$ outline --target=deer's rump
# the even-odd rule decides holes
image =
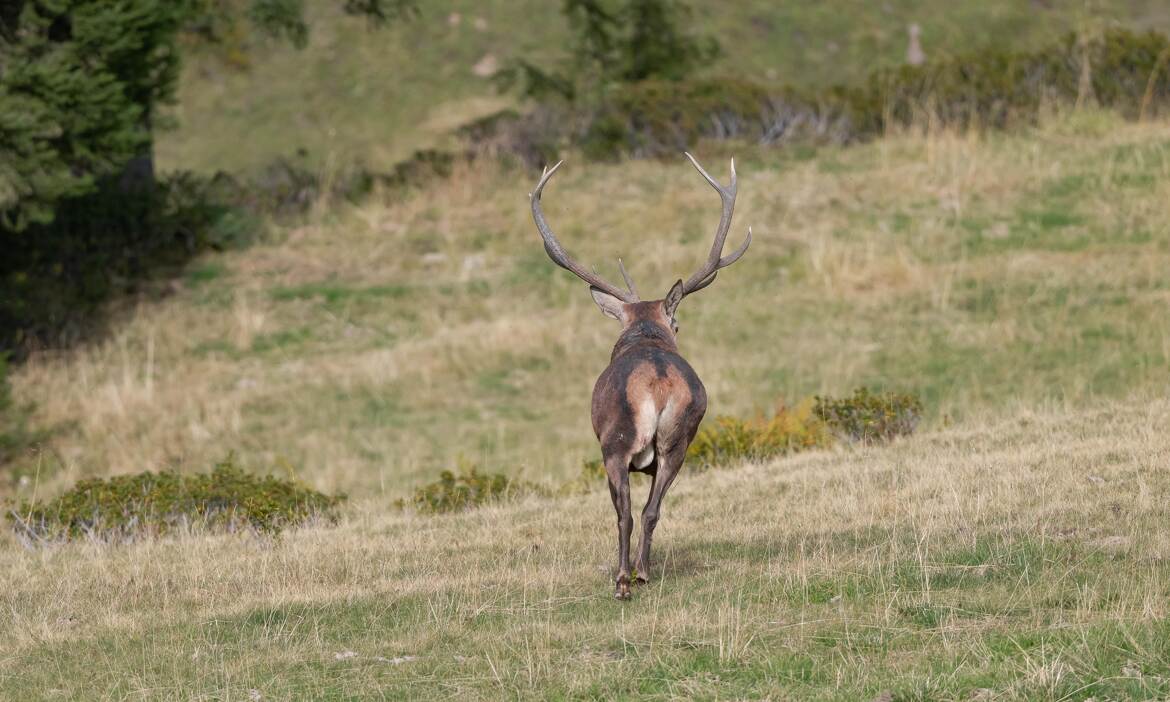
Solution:
[[[594,389],[592,405],[592,423],[607,463],[613,457],[621,457],[629,469],[653,471],[656,455],[680,444],[686,445],[690,442],[706,410],[706,391],[692,367],[677,353],[657,348],[632,350],[615,358],[598,379]]]

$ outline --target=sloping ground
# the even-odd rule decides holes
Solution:
[[[310,163],[329,172],[358,163],[384,170],[419,148],[441,144],[451,129],[513,103],[472,69],[521,57],[546,64],[564,57],[570,36],[558,2],[546,0],[452,0],[419,2],[421,15],[411,23],[371,32],[362,21],[344,17],[338,0],[312,0],[306,4],[312,27],[309,47],[303,51],[262,43],[247,51],[248,71],[227,68],[222,56],[239,60],[239,51],[224,50],[216,57],[190,57],[174,111],[179,127],[159,140],[158,159],[164,169],[251,171],[306,148]],[[1004,0],[958,3],[947,0],[836,0],[832,3],[692,0],[694,27],[720,40],[725,53],[703,73],[806,86],[861,80],[876,66],[898,65],[905,60],[908,24],[920,23],[928,56],[993,47],[1033,48],[1076,28],[1089,29],[1111,23],[1170,31],[1170,10],[1162,0],[1098,0],[1093,3]]]
[[[657,541],[653,582],[625,605],[611,599],[614,519],[604,489],[583,499],[533,500],[440,518],[402,514],[365,500],[340,528],[294,532],[271,544],[239,537],[191,538],[116,548],[75,545],[34,553],[0,547],[0,697],[260,699],[648,697],[873,700],[886,689],[897,699],[1152,699],[1170,696],[1170,513],[1170,402],[1107,403],[1083,412],[1017,413],[983,427],[925,434],[887,448],[814,454],[705,474],[685,474],[668,497]]]
[[[61,427],[48,454],[22,469],[28,478],[21,495],[55,493],[79,477],[164,468],[204,470],[233,450],[248,467],[293,472],[324,490],[397,496],[464,458],[487,470],[538,481],[562,482],[598,453],[587,418],[590,386],[605,364],[618,329],[595,309],[584,285],[546,259],[527,207],[534,174],[482,164],[402,200],[328,211],[252,250],[204,259],[169,299],[135,310],[110,340],[57,357],[35,357],[13,377],[18,398],[37,403],[39,425]],[[862,384],[922,394],[929,426],[970,423],[1020,407],[1091,407],[1103,399],[1164,392],[1170,372],[1170,123],[1128,124],[1106,114],[1081,112],[1049,119],[1041,128],[1012,134],[899,136],[851,149],[739,151],[740,195],[732,240],[752,224],[755,243],[743,259],[680,308],[680,345],[707,385],[711,413],[743,416],[816,393],[843,394]],[[674,280],[690,274],[706,254],[718,215],[718,198],[681,157],[676,162],[594,165],[571,158],[545,192],[546,213],[570,252],[614,278],[622,255],[644,294],[663,294]],[[701,155],[710,172],[726,179],[726,153]]]

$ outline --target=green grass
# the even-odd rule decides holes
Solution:
[[[14,378],[22,397],[40,404],[45,423],[69,427],[56,438],[48,489],[59,489],[73,478],[146,465],[204,466],[230,449],[258,464],[284,459],[319,489],[360,494],[371,489],[399,498],[464,457],[484,470],[551,485],[576,477],[582,461],[598,457],[587,414],[590,388],[607,359],[618,329],[596,311],[581,283],[547,261],[524,203],[531,174],[483,162],[404,199],[341,207],[266,244],[206,261],[166,304],[144,310],[111,341],[82,350],[79,357],[40,364]],[[1013,407],[1078,406],[1156,392],[1170,381],[1170,322],[1165,312],[1170,256],[1170,140],[1165,122],[1131,125],[1105,113],[1059,114],[1033,129],[991,135],[902,135],[854,148],[820,148],[810,161],[743,146],[736,232],[755,226],[751,253],[680,308],[680,346],[708,386],[711,414],[747,417],[814,395],[843,395],[860,386],[915,393],[925,400],[924,428],[981,421]],[[659,294],[704,256],[717,202],[685,162],[590,165],[573,158],[548,192],[548,215],[571,253],[613,277],[615,257],[624,257],[645,296]],[[716,174],[727,167],[709,153],[703,158]]]
[[[198,56],[188,59],[174,113],[179,126],[159,141],[159,164],[168,169],[255,171],[276,158],[305,149],[312,164],[329,174],[359,163],[384,170],[419,148],[447,143],[447,134],[459,124],[509,105],[514,99],[499,95],[487,79],[473,75],[470,68],[489,52],[502,63],[518,57],[547,62],[562,57],[570,37],[558,3],[541,0],[452,1],[441,5],[422,2],[417,20],[381,31],[371,31],[362,21],[344,17],[334,0],[306,2],[312,29],[309,47],[302,51],[266,42],[252,42],[247,71],[227,67],[219,56]],[[766,0],[730,3],[692,0],[694,27],[719,39],[725,53],[704,72],[783,84],[820,85],[861,80],[875,67],[897,65],[905,60],[908,24],[921,24],[925,51],[934,56],[993,46],[1034,47],[1074,29],[1098,27],[1107,23],[1170,31],[1170,12],[1157,0],[1099,0],[1092,3],[1054,2],[1049,10],[1023,0],[988,0],[972,4],[939,0],[847,0],[830,3],[777,3]],[[457,27],[448,23],[451,12],[462,17]]]
[[[460,460],[520,480],[551,486],[582,475],[581,464],[599,453],[588,422],[589,393],[618,331],[594,309],[584,285],[546,260],[526,209],[534,174],[482,161],[403,197],[315,212],[266,243],[202,260],[167,299],[135,307],[109,339],[62,354],[38,354],[11,375],[17,401],[36,403],[38,425],[59,427],[40,456],[0,498],[52,497],[78,479],[168,466],[187,472],[234,450],[247,465],[281,465],[315,487],[353,496],[339,527],[294,530],[275,540],[198,533],[113,548],[85,542],[30,553],[0,532],[0,699],[483,699],[1138,700],[1170,697],[1170,541],[1167,536],[1170,351],[1170,122],[1134,124],[1092,109],[1044,117],[1039,127],[995,134],[901,133],[858,147],[773,150],[731,144],[697,145],[708,170],[723,178],[730,150],[739,158],[740,195],[732,239],[754,225],[753,248],[712,287],[682,304],[680,346],[707,384],[711,414],[746,417],[814,394],[841,395],[860,385],[921,394],[926,414],[917,436],[885,446],[818,451],[716,471],[686,471],[666,499],[650,582],[625,604],[612,600],[614,516],[604,487],[567,497],[530,496],[466,512],[431,517],[393,506]],[[323,172],[360,160],[383,166],[501,103],[467,68],[484,54],[539,55],[565,43],[556,3],[491,1],[425,8],[417,23],[375,35],[315,2],[316,33],[308,51],[259,46],[251,73],[234,75],[205,57],[189,63],[177,111],[181,126],[160,145],[164,167],[247,170],[304,145]],[[1022,46],[1101,17],[1165,29],[1170,18],[1157,2],[1061,4],[1046,12],[1024,2],[892,2],[696,4],[696,21],[722,39],[728,54],[710,69],[778,81],[845,81],[901,59],[906,22],[921,22],[928,53],[1003,42]],[[698,265],[717,215],[715,197],[684,161],[590,164],[574,155],[545,194],[546,214],[572,254],[612,276],[622,255],[648,298]]]
[[[1021,700],[1156,699],[1170,693],[1170,636],[1164,471],[1157,469],[1168,448],[1170,407],[1162,402],[1110,404],[1089,412],[1017,415],[988,427],[935,433],[875,450],[809,454],[737,469],[685,476],[668,498],[650,583],[625,604],[610,597],[613,524],[604,490],[572,498],[535,498],[460,514],[435,517],[390,511],[378,499],[359,504],[339,528],[292,531],[274,545],[227,537],[196,537],[110,549],[73,545],[34,555],[0,548],[0,592],[11,616],[0,620],[0,696],[19,700],[50,696],[108,699],[190,696],[246,699],[254,689],[265,699],[466,698],[575,699],[756,697],[823,700],[873,699],[886,690],[897,700],[973,699]]]

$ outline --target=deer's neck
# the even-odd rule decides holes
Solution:
[[[677,352],[677,344],[672,333],[660,325],[650,321],[640,320],[633,323],[623,331],[614,347],[611,357],[611,361],[633,350],[644,348],[656,348],[673,352]]]

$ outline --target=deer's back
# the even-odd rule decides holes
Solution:
[[[632,455],[641,452],[652,442],[664,450],[680,443],[689,443],[705,413],[707,400],[704,386],[689,363],[675,352],[657,347],[643,347],[630,350],[615,358],[598,379],[593,391],[592,412],[593,427],[606,456],[619,454]]]

